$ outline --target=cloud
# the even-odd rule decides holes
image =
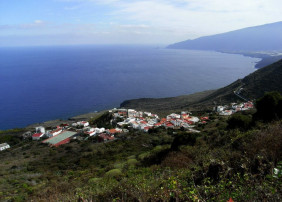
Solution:
[[[123,25],[119,25],[120,28],[124,28],[135,29],[146,29],[150,28],[150,26],[142,24],[140,25],[129,24],[125,24]]]
[[[160,32],[165,30],[178,36],[182,35],[184,36],[193,38],[209,34],[213,34],[233,30],[250,26],[259,25],[282,20],[281,12],[282,8],[282,5],[280,0],[205,0],[58,0],[62,1],[86,3],[90,3],[94,5],[103,5],[112,8],[104,15],[111,15],[116,21],[121,23],[128,22],[131,24],[144,24],[155,28]],[[194,32],[193,36],[189,35]]]
[[[128,43],[132,42],[145,43],[164,43],[168,44],[183,40],[196,38],[202,36],[225,32],[251,26],[264,24],[282,20],[281,12],[282,8],[281,0],[176,0],[53,0],[61,3],[63,6],[61,15],[63,20],[61,22],[51,21],[36,20],[30,23],[9,25],[0,25],[1,35],[13,33],[18,34],[23,33],[27,35],[56,35],[80,36],[80,40],[85,41],[101,43],[105,42],[110,43]],[[22,30],[20,33],[14,30]],[[9,32],[6,30],[13,30]]]
[[[0,25],[0,29],[30,29],[39,28],[47,24],[47,23],[41,20],[34,20],[34,22],[30,23],[21,24],[5,25]]]
[[[218,33],[237,29],[249,26],[259,25],[276,21],[282,20],[281,12],[282,6],[280,0],[271,0],[267,1],[261,0],[210,0],[159,0],[153,0],[149,1],[145,0],[139,1],[120,1],[118,6],[116,3],[117,9],[115,15],[141,23],[148,24],[153,27],[157,27],[160,31],[165,30],[169,30],[171,33],[187,35],[192,32],[195,33],[195,37],[198,37],[202,35]]]

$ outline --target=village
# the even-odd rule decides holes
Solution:
[[[206,124],[210,121],[208,116],[193,116],[191,112],[183,111],[179,114],[175,113],[169,114],[165,118],[161,118],[156,114],[149,112],[138,111],[133,109],[117,109],[115,108],[107,112],[112,116],[110,122],[112,126],[115,125],[115,128],[109,128],[107,129],[103,127],[100,128],[92,126],[88,121],[82,121],[74,122],[71,124],[63,124],[56,126],[51,130],[47,130],[42,126],[35,127],[35,131],[29,131],[23,134],[23,139],[29,138],[35,141],[40,141],[51,146],[57,147],[61,145],[66,144],[75,139],[82,140],[87,140],[91,137],[96,137],[98,142],[103,142],[112,141],[118,139],[117,134],[125,134],[132,130],[144,131],[142,132],[148,133],[150,130],[162,127],[166,129],[182,129],[194,133],[200,133],[200,130],[194,129],[198,124]],[[237,112],[252,109],[254,106],[253,102],[250,101],[238,104],[232,103],[229,105],[215,107],[213,112],[223,116],[229,116]],[[0,151],[1,151],[11,148],[7,143],[2,143],[0,146]]]

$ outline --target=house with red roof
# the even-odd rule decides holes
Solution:
[[[34,133],[32,136],[32,140],[38,140],[45,135],[42,133]]]
[[[76,123],[79,125],[85,127],[89,126],[89,122],[85,121],[81,121]]]
[[[113,135],[117,133],[121,133],[122,131],[122,129],[118,128],[114,128],[116,129],[109,129],[105,132],[108,134]]]
[[[104,142],[112,140],[116,139],[115,138],[114,136],[109,134],[103,133],[98,136],[98,141],[100,142]]]
[[[85,131],[84,134],[91,136],[95,135],[96,133],[95,129],[94,131]]]
[[[58,127],[58,128],[52,131],[47,131],[46,135],[49,137],[52,137],[57,135],[61,133],[62,132],[62,128],[60,127]]]
[[[166,122],[164,126],[167,128],[174,128],[174,125],[170,122]]]
[[[148,130],[154,127],[147,126],[145,127],[144,127],[143,131],[146,132],[150,131]]]
[[[147,124],[147,122],[145,121],[140,121],[141,124]]]
[[[158,122],[160,123],[156,123],[155,122],[154,127],[158,127],[162,126],[162,123]]]

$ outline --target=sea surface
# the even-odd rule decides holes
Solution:
[[[219,88],[247,75],[255,70],[254,66],[260,59],[236,55],[214,52],[166,49],[155,46],[62,46],[58,47],[36,47],[0,48],[0,130],[18,127],[24,127],[29,124],[55,119],[65,119],[79,114],[117,107],[123,100],[130,99],[148,97],[156,98],[183,95],[205,90]]]

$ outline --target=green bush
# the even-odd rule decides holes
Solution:
[[[122,176],[122,173],[120,169],[113,169],[111,170],[106,173],[105,174],[106,177],[118,177]]]
[[[87,183],[94,184],[100,181],[101,178],[91,178],[87,181],[89,182]]]
[[[196,139],[198,135],[199,134],[188,133],[185,133],[177,135],[171,145],[171,149],[175,151],[179,149],[179,146],[183,145],[187,145],[194,146],[195,142],[196,144]]]
[[[128,165],[130,166],[134,166],[139,162],[135,159],[129,159],[127,162]]]
[[[124,163],[115,163],[114,166],[114,168],[119,169],[123,169],[124,165]]]
[[[228,124],[228,128],[230,129],[234,129],[239,128],[237,129],[245,130],[249,128],[252,122],[252,117],[247,115],[243,115],[239,113],[236,113],[234,114],[229,118],[227,122]]]
[[[265,94],[262,98],[258,99],[256,103],[257,113],[255,114],[256,116],[256,118],[266,121],[270,121],[274,119],[276,119],[280,116],[281,119],[282,111],[282,97],[280,93],[275,91],[266,93]]]

